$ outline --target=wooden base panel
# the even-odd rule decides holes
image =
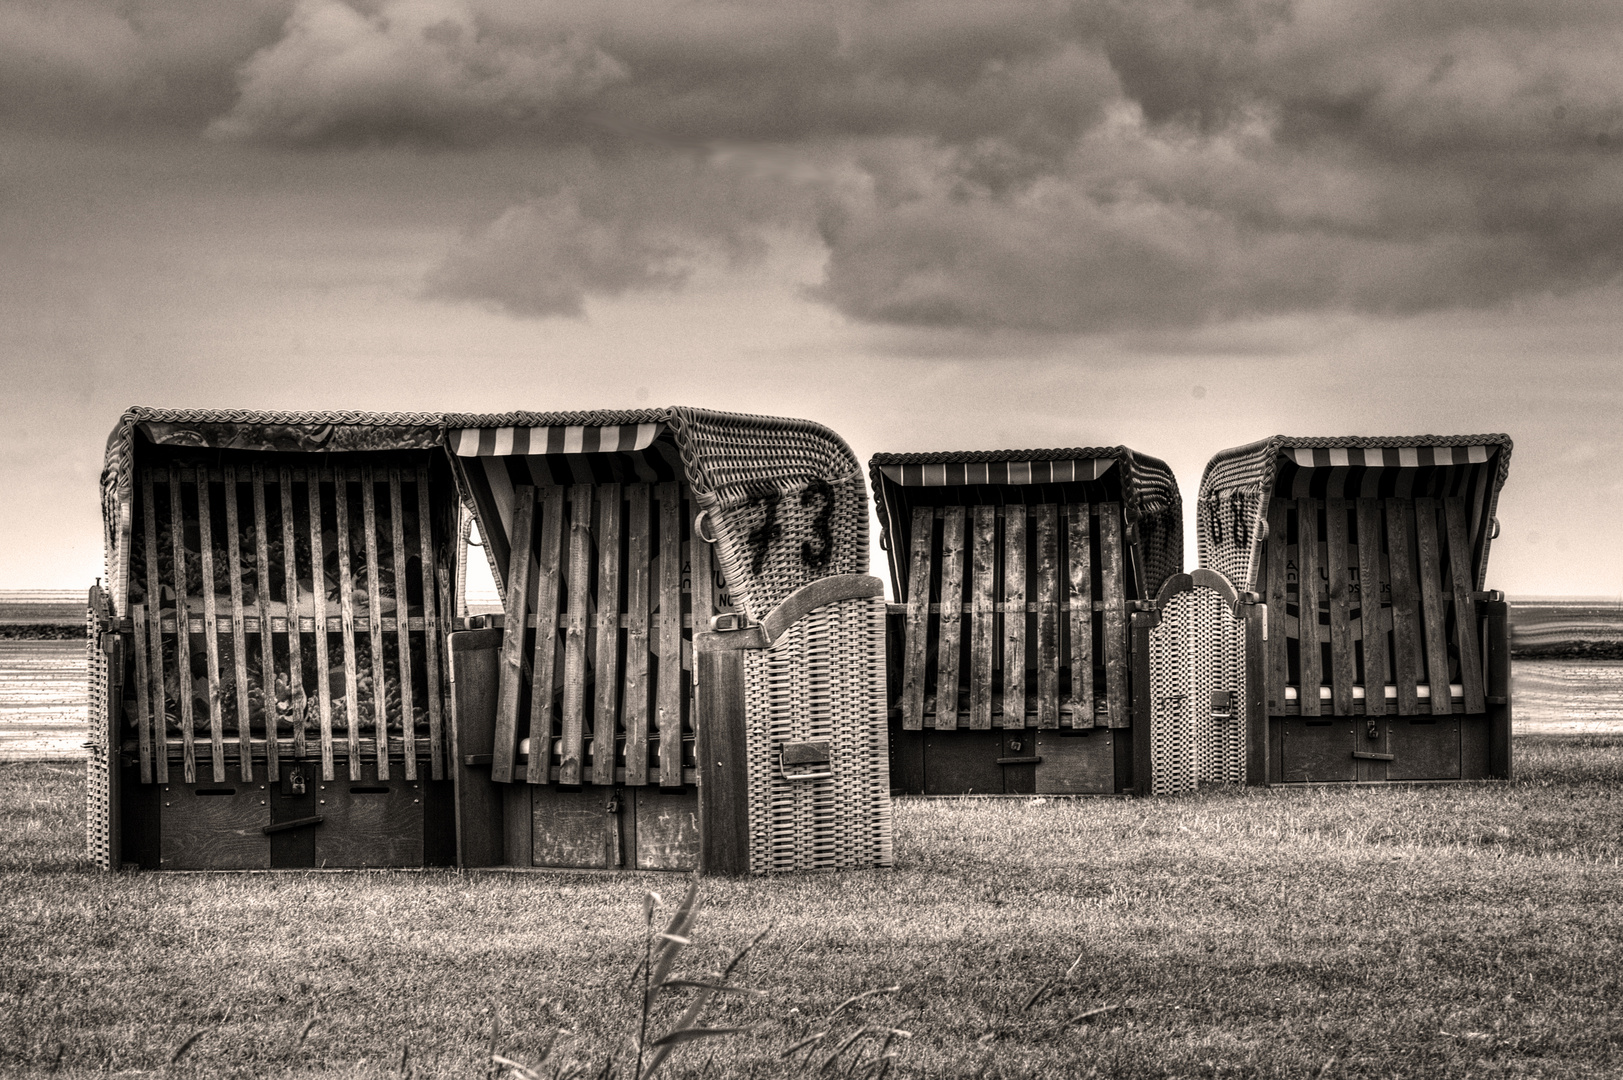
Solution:
[[[1101,727],[1084,729],[907,731],[894,724],[891,732],[893,793],[904,795],[951,796],[980,795],[1112,795],[1131,787],[1131,731]]]
[[[1317,720],[1295,716],[1269,717],[1269,778],[1271,783],[1366,783],[1480,780],[1490,777],[1490,724],[1488,715],[1452,715],[1401,717],[1327,717]]]

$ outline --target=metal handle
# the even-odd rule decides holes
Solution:
[[[310,825],[319,825],[323,823],[324,817],[320,815],[302,818],[276,823],[262,827],[262,831],[265,835]]]
[[[708,509],[701,509],[695,516],[692,527],[694,534],[709,545],[716,542],[714,535],[706,535],[702,526],[707,522]]]
[[[783,761],[783,754],[781,750],[777,756],[778,771],[785,780],[794,781],[832,779],[834,774],[830,771],[811,773],[792,773],[786,770]]]

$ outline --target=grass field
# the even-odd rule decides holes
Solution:
[[[708,883],[684,973],[696,977],[770,924],[772,930],[734,979],[765,992],[761,999],[731,998],[707,1020],[749,1032],[681,1048],[665,1076],[841,1075],[852,1061],[865,1076],[879,1039],[863,1037],[822,1074],[834,1043],[870,1023],[911,1033],[892,1042],[890,1076],[1351,1077],[1617,1076],[1623,1073],[1623,737],[1519,737],[1517,783],[1371,790],[1222,791],[1149,801],[899,801],[894,871]],[[0,768],[0,1075],[400,1076],[434,1076],[485,1077],[492,1052],[540,1067],[603,1063],[631,1023],[645,888],[661,889],[669,909],[683,881],[650,875],[452,874],[99,875],[85,868],[80,767],[21,762]],[[830,1035],[792,1060],[779,1060],[785,1047],[825,1029]],[[852,994],[892,985],[832,1020],[826,1016]]]

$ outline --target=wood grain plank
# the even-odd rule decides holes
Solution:
[[[1068,588],[1071,684],[1072,690],[1072,727],[1088,728],[1096,725],[1094,673],[1095,643],[1093,629],[1094,598],[1092,585],[1091,510],[1089,504],[1073,504],[1066,508],[1068,536]]]
[[[1052,503],[1034,507],[1036,568],[1035,578],[1037,590],[1036,605],[1036,724],[1039,729],[1057,729],[1059,725],[1060,695],[1059,683],[1060,667],[1059,656],[1060,618],[1058,507]]]
[[[1351,588],[1348,551],[1349,505],[1346,499],[1332,498],[1326,501],[1326,530],[1328,587],[1330,622],[1332,709],[1334,714],[1343,716],[1352,715],[1356,672],[1351,617]]]
[[[972,512],[972,579],[969,712],[968,728],[989,730],[992,725],[992,691],[995,639],[995,605],[994,598],[996,559],[995,536],[995,506],[975,506]]]
[[[1003,552],[1003,728],[1008,729],[1023,729],[1026,721],[1026,657],[1027,635],[1026,587],[1027,567],[1026,536],[1027,515],[1025,506],[1012,504],[1006,507]]]
[[[280,749],[276,689],[276,670],[274,652],[274,640],[270,612],[269,563],[269,540],[264,473],[263,465],[256,462],[250,468],[251,499],[255,521],[254,537],[255,551],[255,607],[259,622],[262,696],[267,757],[267,777],[272,783],[280,780]]]
[[[921,730],[924,725],[926,693],[928,629],[930,618],[930,562],[934,517],[933,509],[924,505],[913,510],[909,566],[908,592],[903,651],[902,722],[904,730]],[[940,686],[938,681],[938,727],[940,707]]]
[[[377,540],[376,475],[374,466],[368,465],[361,468],[359,475],[362,496],[363,544],[367,581],[369,663],[373,692],[373,718],[378,780],[388,780],[390,776],[386,670],[383,657],[384,648],[381,605],[380,559]]]
[[[590,601],[592,485],[580,484],[571,487],[569,493],[571,516],[565,638],[565,663],[562,708],[562,740],[559,783],[569,785],[581,784],[584,756],[587,611]]]
[[[343,653],[344,694],[348,752],[348,766],[351,780],[361,780],[360,723],[358,703],[358,668],[356,652],[354,588],[350,539],[350,504],[349,484],[354,479],[353,470],[341,467],[331,470],[335,502],[338,581]]]
[[[1465,713],[1480,714],[1486,712],[1486,706],[1481,656],[1480,626],[1473,594],[1474,578],[1472,570],[1465,501],[1461,496],[1451,496],[1443,501],[1450,560],[1450,573],[1454,605],[1457,647],[1460,658],[1461,680]]]
[[[207,669],[211,759],[214,780],[223,782],[226,778],[221,701],[218,619],[215,588],[210,488],[206,470],[198,469],[196,482],[197,496],[202,599],[204,611],[204,639]]]
[[[429,466],[419,465],[417,472],[418,529],[423,588],[426,664],[426,676],[428,687],[429,730],[432,778],[438,780],[444,778],[442,718],[440,641],[445,629],[440,618],[450,618],[451,608],[449,603],[439,604],[438,582],[439,569],[434,540]]]
[[[1417,575],[1420,588],[1422,624],[1426,658],[1426,675],[1430,693],[1430,711],[1434,716],[1451,714],[1451,697],[1449,687],[1449,667],[1445,629],[1445,608],[1438,536],[1438,500],[1430,498],[1416,498],[1414,502],[1416,544],[1417,548]]]
[[[1266,707],[1269,715],[1284,715],[1286,706],[1286,690],[1289,680],[1287,636],[1286,630],[1288,570],[1288,520],[1289,502],[1282,498],[1270,497],[1268,507],[1268,531],[1264,553],[1266,602],[1268,610],[1268,638],[1266,644]]]
[[[649,714],[650,576],[652,548],[650,485],[638,483],[626,485],[625,492],[627,501],[626,654],[622,701],[622,721],[625,732],[625,783],[630,786],[647,785]]]
[[[240,523],[236,469],[229,463],[222,467],[227,535],[227,554],[230,590],[233,667],[237,704],[239,739],[239,774],[244,781],[253,781],[251,728],[251,709],[246,658],[247,649],[243,595],[243,566],[240,547]]]
[[[965,537],[967,513],[964,506],[953,506],[944,509],[941,556],[941,593],[938,636],[935,725],[936,730],[951,730],[957,728],[963,632],[963,597],[965,574]]]
[[[148,625],[147,641],[150,653],[152,736],[155,757],[154,768],[156,783],[169,783],[167,737],[166,678],[163,662],[161,612],[162,601],[160,563],[157,535],[157,514],[152,469],[141,469],[144,552]],[[184,641],[186,634],[177,621],[178,641]]]
[[[312,598],[314,617],[314,639],[316,658],[316,683],[323,778],[328,781],[335,779],[329,656],[330,638],[327,620],[325,557],[323,547],[321,501],[320,497],[321,477],[319,470],[313,467],[308,472],[309,530],[310,534]]]
[[[1100,562],[1107,706],[1109,727],[1123,728],[1131,725],[1128,691],[1130,657],[1128,616],[1126,608],[1122,537],[1122,512],[1120,503],[1106,501],[1099,506]]]
[[[1320,688],[1323,680],[1321,647],[1318,638],[1319,584],[1318,530],[1317,521],[1320,499],[1297,499],[1298,534],[1299,632],[1300,677],[1298,696],[1301,716],[1320,716]]]
[[[593,783],[611,787],[615,780],[617,729],[617,701],[619,684],[620,574],[622,487],[618,483],[606,483],[597,488],[597,524],[596,537],[598,554],[595,695],[592,728]]]
[[[542,514],[538,560],[536,631],[532,670],[532,705],[529,729],[530,745],[529,767],[525,779],[529,784],[546,784],[550,778],[550,761],[553,736],[553,699],[559,647],[558,619],[562,577],[562,542],[565,493],[561,487],[548,486],[541,489],[540,508]]]
[[[535,505],[535,487],[519,484],[513,488],[514,503],[509,531],[510,553],[504,609],[503,638],[497,670],[498,693],[494,725],[491,780],[500,783],[511,783],[519,736],[517,732],[525,670],[524,644],[528,609],[529,581],[532,563],[531,545]],[[542,690],[532,685],[532,700]]]
[[[404,508],[400,468],[391,465],[387,472],[388,495],[390,515],[390,560],[396,616],[395,638],[401,687],[402,739],[405,776],[408,781],[417,779],[414,683],[411,660],[408,597],[405,585],[408,560],[404,536]]]
[[[1387,713],[1385,691],[1388,663],[1387,634],[1382,625],[1382,598],[1386,593],[1381,557],[1382,536],[1381,507],[1377,498],[1360,498],[1356,504],[1360,583],[1361,631],[1363,646],[1366,716],[1381,716]]]
[[[659,757],[660,783],[663,788],[681,786],[681,753],[682,707],[684,681],[682,661],[682,513],[682,503],[679,483],[659,483],[655,491],[659,509],[659,618],[657,708],[656,718],[659,735]]]
[[[193,651],[190,629],[189,585],[185,562],[184,519],[180,473],[178,466],[171,465],[169,471],[170,506],[176,604],[177,701],[179,705],[183,758],[183,777],[185,783],[196,783],[196,757],[194,721],[192,663]]]
[[[132,603],[130,610],[134,649],[137,705],[139,770],[142,783],[151,783],[153,778],[153,740],[151,732],[152,713],[151,706],[150,660],[147,648],[147,621],[145,605]],[[166,752],[160,741],[157,748],[160,754]]]
[[[287,614],[287,642],[289,657],[289,687],[293,718],[293,759],[302,761],[306,752],[306,726],[308,702],[303,679],[303,657],[300,613],[301,599],[297,572],[295,503],[293,495],[293,477],[290,467],[281,466],[278,473],[278,481],[283,547],[284,592]]]
[[[1396,687],[1397,713],[1405,717],[1420,713],[1416,688],[1420,678],[1421,644],[1418,625],[1418,598],[1415,580],[1414,526],[1414,508],[1411,500],[1394,498],[1386,500],[1386,516],[1393,619],[1393,677]]]

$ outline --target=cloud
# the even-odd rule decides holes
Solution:
[[[1478,306],[1616,282],[1623,264],[1623,10],[1608,0],[1108,0],[737,2],[708,0],[304,0],[239,16],[148,1],[125,11],[60,0],[54,21],[9,10],[0,20],[0,84],[15,115],[153,115],[233,141],[319,152],[392,143],[474,155],[494,146],[545,162],[538,194],[471,231],[429,279],[431,294],[490,302],[527,317],[579,314],[586,296],[678,289],[701,262],[744,265],[770,231],[794,231],[827,251],[825,280],[807,295],[861,321],[889,325],[1063,333],[1155,333],[1307,313],[1402,314]]]

